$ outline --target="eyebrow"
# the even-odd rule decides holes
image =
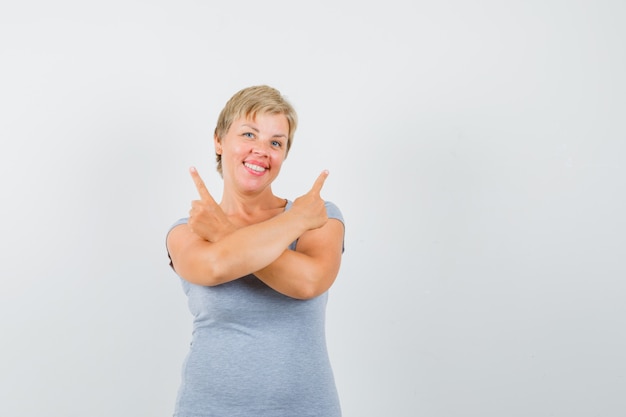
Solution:
[[[258,129],[255,127],[245,123],[240,126],[242,127],[246,127],[253,130],[257,133],[259,133],[259,129]],[[283,134],[275,134],[271,137],[277,138],[278,137],[283,138],[287,138],[287,135]]]
[[[253,126],[246,124],[242,124],[241,127],[246,127],[251,129],[258,133],[259,131],[258,129]]]

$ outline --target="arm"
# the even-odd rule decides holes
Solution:
[[[197,173],[192,169],[192,174],[202,200],[194,203],[188,225],[180,225],[171,230],[167,238],[167,244],[173,267],[180,276],[190,282],[201,285],[216,285],[230,281],[254,272],[266,267],[280,256],[291,243],[308,230],[318,229],[327,223],[326,207],[318,194],[327,176],[327,171],[321,174],[310,191],[296,200],[290,210],[266,221],[237,229],[221,220],[222,212],[211,196]],[[215,212],[216,222],[198,222],[193,215],[198,206],[208,207]]]
[[[303,299],[313,298],[327,291],[334,282],[340,267],[343,246],[344,226],[339,219],[330,219],[324,226],[318,229],[305,232],[299,239],[296,250],[285,250],[280,257],[266,267],[254,273],[258,278],[275,290],[283,294],[294,298]]]
[[[265,267],[278,258],[289,244],[307,229],[297,215],[290,212],[286,212],[269,220],[239,229],[225,236],[216,242],[210,242],[194,233],[190,225],[180,225],[171,230],[167,237],[167,245],[174,268],[179,275],[191,283],[210,286],[225,283],[254,272]]]

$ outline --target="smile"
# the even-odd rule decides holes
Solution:
[[[244,166],[256,172],[263,172],[267,169],[266,168],[253,164],[245,162],[244,161]]]

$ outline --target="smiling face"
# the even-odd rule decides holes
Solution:
[[[286,145],[286,153],[287,155],[297,126],[297,115],[293,107],[281,94],[278,90],[266,85],[259,85],[242,89],[233,95],[228,101],[220,113],[217,122],[215,129],[215,137],[220,138],[225,137],[234,121],[243,116],[254,119],[257,114],[283,114],[288,121],[289,127],[288,139]],[[217,170],[222,176],[222,167],[221,154],[216,154]]]
[[[268,187],[278,175],[283,162],[286,157],[289,128],[289,123],[284,114],[259,113],[253,118],[242,117],[233,121],[226,135],[221,138],[215,137],[214,141],[216,153],[221,156],[223,176],[225,185],[233,185],[243,193],[260,193]]]

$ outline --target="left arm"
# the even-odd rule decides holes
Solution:
[[[281,256],[268,266],[255,273],[258,278],[275,290],[290,297],[300,299],[309,299],[320,295],[329,289],[334,282],[339,271],[343,247],[344,231],[344,224],[339,219],[329,219],[323,227],[305,232],[298,240],[296,250],[286,250]]]

